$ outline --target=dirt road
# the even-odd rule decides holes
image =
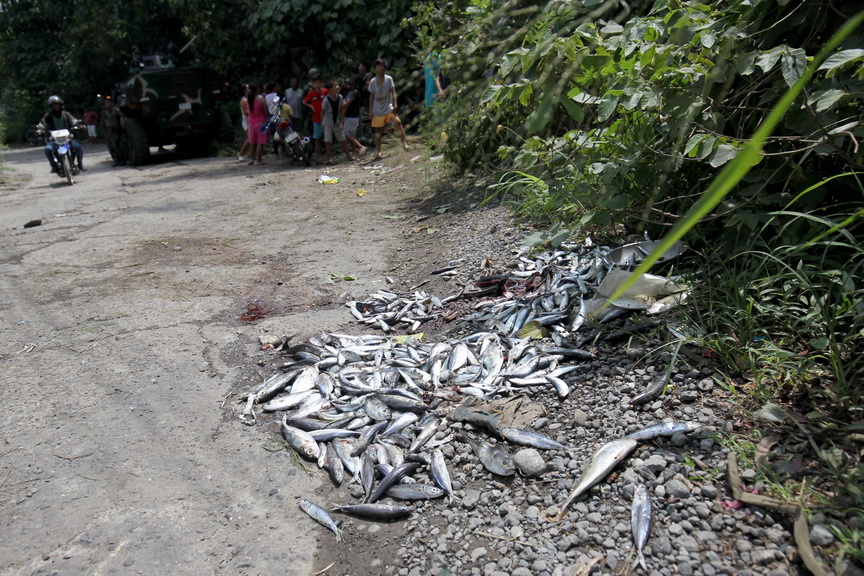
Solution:
[[[342,184],[317,184],[319,170],[276,164],[254,168],[225,157],[179,161],[168,158],[141,168],[111,169],[105,149],[85,145],[89,169],[71,188],[50,172],[40,148],[14,148],[4,152],[7,170],[0,185],[0,367],[4,391],[0,427],[0,574],[308,574],[320,569],[314,524],[297,509],[297,499],[324,482],[322,477],[296,470],[287,452],[267,452],[267,431],[242,428],[221,409],[227,395],[267,375],[264,366],[254,371],[260,333],[290,331],[300,340],[325,330],[351,330],[342,292],[365,294],[382,286],[388,263],[399,246],[400,211],[417,187],[400,185],[387,170],[398,165],[420,179],[427,159],[414,152],[394,152],[377,168],[368,164],[334,168]],[[251,311],[268,317],[253,324],[239,319]],[[354,282],[333,282],[349,275]]]

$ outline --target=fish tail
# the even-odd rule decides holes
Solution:
[[[638,564],[647,574],[648,571],[644,555],[642,550],[637,550],[637,555],[632,567],[630,571],[635,570]]]

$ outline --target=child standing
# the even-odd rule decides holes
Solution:
[[[368,87],[370,95],[369,106],[370,116],[372,120],[372,126],[375,130],[375,135],[378,159],[383,158],[382,147],[382,137],[385,126],[392,122],[398,133],[404,149],[409,150],[407,139],[403,125],[397,114],[398,106],[395,85],[392,77],[385,74],[386,64],[384,59],[380,58],[375,61],[376,76],[372,78]]]
[[[340,87],[337,81],[333,80],[329,82],[327,87],[328,95],[323,101],[322,106],[322,121],[324,132],[325,149],[327,160],[327,164],[333,164],[332,151],[332,141],[334,137],[339,142],[346,157],[350,160],[357,160],[351,153],[342,130],[344,123],[344,100],[339,91]]]
[[[346,82],[348,89],[347,94],[344,98],[344,123],[343,132],[353,152],[356,156],[361,157],[365,155],[366,149],[357,139],[356,135],[360,120],[360,99],[359,86],[364,86],[362,79],[357,74]]]
[[[313,138],[315,142],[315,159],[314,161],[317,165],[321,160],[321,141],[323,137],[322,114],[323,99],[327,97],[328,93],[327,89],[323,88],[320,76],[313,76],[311,82],[311,89],[307,94],[303,101],[304,105],[311,109],[313,113]]]

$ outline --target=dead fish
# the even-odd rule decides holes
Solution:
[[[425,425],[417,435],[410,445],[408,452],[411,453],[415,452],[428,442],[437,432],[440,422],[438,419],[433,419]]]
[[[312,518],[335,533],[338,540],[344,542],[344,537],[342,532],[327,512],[326,510],[306,499],[301,499],[298,504],[302,510]]]
[[[419,500],[434,499],[442,497],[446,493],[441,488],[428,484],[414,483],[412,484],[396,484],[392,486],[387,490],[386,494],[392,498],[403,500]]]
[[[650,534],[652,509],[649,492],[646,485],[641,484],[635,488],[631,511],[631,528],[636,548],[637,555],[631,570],[635,569],[638,563],[646,573],[648,572],[643,552],[644,547]]]
[[[351,452],[351,456],[358,456],[365,451],[367,447],[375,436],[377,434],[388,425],[388,421],[380,421],[366,429],[354,443]]]
[[[450,502],[453,500],[453,493],[452,484],[450,476],[443,453],[440,449],[435,449],[432,454],[432,458],[430,468],[432,476],[435,481],[448,495]]]
[[[341,485],[344,478],[344,467],[336,452],[334,447],[332,444],[328,444],[326,448],[326,452],[328,468],[328,471],[332,480],[337,486]]]
[[[480,461],[486,469],[495,474],[503,476],[511,476],[515,474],[515,465],[507,452],[498,446],[494,446],[482,440],[465,436],[460,437],[470,445]]]
[[[371,418],[379,421],[386,420],[390,420],[392,416],[392,412],[389,406],[379,399],[373,396],[369,396],[365,398],[364,407],[366,414]]]
[[[263,404],[262,405],[262,410],[270,412],[271,411],[279,411],[289,409],[299,405],[304,401],[313,393],[310,390],[298,393],[294,393],[282,394]]]
[[[388,436],[396,433],[417,421],[418,417],[416,413],[410,412],[404,412],[399,417],[392,421],[382,433],[381,436]]]
[[[360,467],[359,474],[361,485],[364,491],[364,497],[368,498],[371,495],[375,477],[375,465],[369,450],[360,457]]]
[[[352,437],[361,435],[359,431],[340,428],[324,428],[326,429],[308,431],[309,433],[317,442],[327,442],[336,438]]]
[[[690,422],[669,422],[652,425],[627,435],[625,438],[637,440],[646,440],[666,436],[664,437],[672,436],[677,433],[689,433],[697,430],[703,428],[702,424]]]
[[[663,392],[668,381],[668,377],[661,377],[643,392],[632,398],[629,402],[630,406],[635,406],[647,403],[660,396]]]
[[[373,503],[380,498],[394,485],[403,477],[419,468],[420,464],[415,462],[406,462],[390,471],[381,481],[375,491],[367,499],[367,503]]]
[[[376,519],[390,519],[402,517],[410,515],[414,510],[412,506],[373,503],[371,504],[360,504],[336,506],[332,510],[352,515]]]
[[[604,478],[616,465],[634,450],[639,442],[633,438],[623,438],[611,441],[601,446],[589,460],[583,468],[581,477],[575,488],[568,496],[562,505],[559,513],[552,521],[561,521],[567,514],[569,505],[578,497]]]
[[[534,431],[510,427],[497,427],[493,429],[505,439],[519,445],[548,450],[567,450],[564,445],[540,433]]]
[[[331,444],[334,448],[338,457],[343,464],[344,468],[353,476],[357,476],[359,474],[361,463],[359,458],[351,455],[353,445],[350,440],[336,439]]]
[[[299,454],[308,459],[316,462],[320,454],[319,448],[317,442],[309,433],[299,429],[288,426],[284,417],[280,428],[282,434],[287,443]]]

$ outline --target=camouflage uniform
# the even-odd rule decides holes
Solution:
[[[119,109],[115,106],[105,107],[100,119],[101,125],[104,131],[107,146],[115,166],[125,164],[126,160],[126,155],[121,142],[121,129],[123,116]]]

